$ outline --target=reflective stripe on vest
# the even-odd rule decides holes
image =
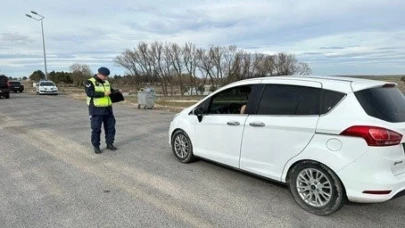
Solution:
[[[106,97],[97,98],[93,98],[87,97],[87,105],[90,105],[91,99],[93,99],[93,103],[95,107],[108,107],[113,105],[109,96],[104,96]],[[94,87],[95,91],[96,92],[100,92],[104,93],[107,91],[111,91],[111,89],[110,85],[108,81],[104,81],[104,83],[101,83],[97,82],[95,78],[90,78],[89,81],[91,81]]]

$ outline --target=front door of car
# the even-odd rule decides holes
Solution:
[[[240,149],[243,131],[247,117],[247,114],[241,114],[241,110],[245,109],[244,105],[247,105],[249,96],[251,93],[254,86],[250,84],[230,88],[213,95],[211,99],[207,100],[208,103],[201,121],[196,121],[195,130],[195,142],[193,142],[194,155],[204,158],[230,166],[239,168]]]
[[[258,103],[257,112],[248,116],[246,121],[241,150],[240,168],[244,170],[264,176],[276,180],[280,180],[283,169],[288,160],[302,152],[311,140],[315,132],[319,116],[321,85],[320,83],[301,81],[298,86],[284,81],[279,84],[267,84],[263,85],[263,91],[260,99]]]

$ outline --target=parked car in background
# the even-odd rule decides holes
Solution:
[[[3,75],[0,75],[0,97],[6,97],[4,98],[9,99],[10,95],[10,90],[9,86],[10,88],[9,82],[7,77]]]
[[[10,87],[10,91],[17,92],[18,92],[22,93],[24,90],[24,85],[22,85],[20,81],[10,81],[9,83]]]
[[[341,77],[296,76],[249,79],[230,84],[216,91],[201,101],[176,115],[170,125],[169,139],[174,155],[180,162],[187,163],[198,157],[213,161],[246,172],[251,173],[286,184],[297,204],[307,211],[319,215],[328,215],[337,211],[348,201],[363,203],[374,203],[383,202],[405,194],[405,115],[405,97],[394,83],[372,80]]]
[[[47,94],[58,95],[58,89],[54,82],[46,80],[43,80],[36,83],[36,93],[41,95],[43,94]]]

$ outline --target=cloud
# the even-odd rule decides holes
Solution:
[[[338,47],[334,46],[336,47],[320,47],[320,49],[327,50],[339,50],[347,48],[345,47]]]
[[[29,36],[20,34],[21,33],[15,32],[8,32],[4,33],[1,33],[0,36],[0,45],[3,44],[13,44],[22,45],[30,43],[34,42],[33,41]]]

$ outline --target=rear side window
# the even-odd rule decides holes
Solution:
[[[329,112],[332,109],[344,98],[345,94],[343,93],[338,92],[324,89],[323,91],[322,89],[322,96],[321,103],[320,114],[325,114]]]
[[[286,85],[266,85],[266,86],[263,92],[261,100],[258,107],[257,114],[268,115],[319,115],[319,105],[320,89],[316,88],[300,86]]]
[[[367,114],[369,115],[385,121],[397,123],[398,122],[405,122],[405,100],[404,96],[401,92],[397,87],[381,87],[377,88],[373,88],[355,92],[355,96]]]

